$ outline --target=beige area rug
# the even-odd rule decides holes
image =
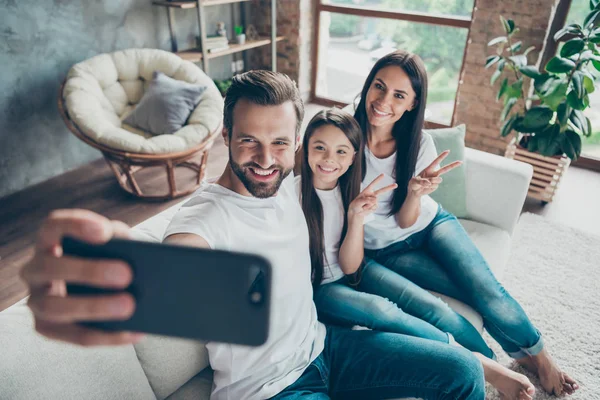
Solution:
[[[569,227],[549,222],[537,215],[527,213],[522,215],[514,235],[510,261],[502,283],[524,308],[537,328],[542,332],[547,348],[562,368],[578,381],[580,388],[578,392],[567,398],[575,400],[600,400],[600,236],[594,236]],[[536,387],[535,399],[547,399],[556,398],[545,393],[537,379],[512,363],[510,359],[487,333],[485,337],[497,354],[502,364],[527,375]],[[498,393],[492,388],[488,387],[487,399],[498,399]]]

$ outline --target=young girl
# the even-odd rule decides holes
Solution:
[[[359,325],[380,331],[400,333],[453,344],[453,337],[460,344],[477,354],[483,365],[487,380],[507,397],[517,399],[530,399],[535,389],[525,376],[509,370],[492,360],[493,353],[473,326],[441,300],[399,275],[370,259],[363,260],[363,226],[378,206],[377,197],[395,189],[398,185],[393,183],[374,191],[384,176],[378,176],[360,192],[363,144],[360,127],[351,115],[337,109],[320,111],[309,123],[303,141],[303,153],[301,176],[297,178],[300,185],[301,201],[310,233],[310,249],[315,293],[314,298],[319,317],[327,322],[345,325]]]

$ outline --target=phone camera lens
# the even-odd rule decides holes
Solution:
[[[252,303],[257,304],[259,304],[262,300],[262,294],[259,292],[253,292],[250,297]]]

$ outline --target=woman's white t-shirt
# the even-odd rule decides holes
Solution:
[[[400,228],[394,215],[390,215],[394,191],[391,191],[378,196],[378,207],[373,216],[365,225],[364,235],[365,239],[365,248],[373,250],[384,248],[396,242],[403,240],[427,227],[435,217],[439,206],[429,195],[421,196],[421,211],[416,222],[411,226],[405,229]],[[392,184],[396,182],[395,176],[396,152],[386,158],[381,159],[374,156],[365,145],[366,166],[366,174],[361,186],[362,190],[383,172],[384,177],[375,188],[376,189]],[[437,153],[433,140],[428,133],[423,131],[414,176],[419,174],[435,160]]]
[[[263,199],[241,195],[217,184],[204,184],[177,213],[166,230],[165,237],[179,233],[192,233],[204,238],[212,249],[255,253],[263,256],[269,260],[272,266],[272,296],[269,335],[267,342],[260,347],[252,347],[213,342],[206,343],[211,367],[215,370],[211,400],[228,400],[263,399],[272,397],[297,380],[324,348],[325,328],[317,319],[316,309],[312,297],[311,270],[308,229],[294,186],[293,178],[290,174],[283,182],[276,196]]]

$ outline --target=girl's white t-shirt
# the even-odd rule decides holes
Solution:
[[[373,250],[384,248],[396,242],[403,240],[427,227],[435,217],[439,206],[429,195],[421,196],[421,212],[415,224],[405,229],[400,228],[394,215],[389,215],[391,208],[394,191],[390,191],[378,196],[378,207],[369,220],[365,225],[365,248]],[[386,158],[381,159],[374,156],[365,145],[366,166],[366,174],[361,186],[362,190],[383,172],[384,177],[375,188],[376,189],[392,184],[396,182],[395,175],[396,152]],[[435,160],[437,153],[433,140],[428,133],[423,132],[414,176],[419,174]]]
[[[297,380],[324,348],[325,326],[318,321],[312,291],[308,228],[294,186],[293,175],[286,178],[275,196],[263,199],[241,195],[217,184],[204,183],[189,201],[185,203],[172,220],[165,233],[165,237],[179,233],[192,233],[204,238],[212,249],[253,253],[261,255],[268,259],[272,266],[272,296],[269,335],[267,342],[260,347],[252,347],[213,342],[206,343],[211,367],[215,370],[211,400],[228,400],[263,399],[272,397]]]
[[[344,210],[341,192],[339,185],[331,190],[323,190],[314,188],[321,202],[323,210],[323,230],[325,254],[323,273],[323,279],[321,284],[325,284],[336,281],[345,275],[338,262],[341,238],[344,220]]]

